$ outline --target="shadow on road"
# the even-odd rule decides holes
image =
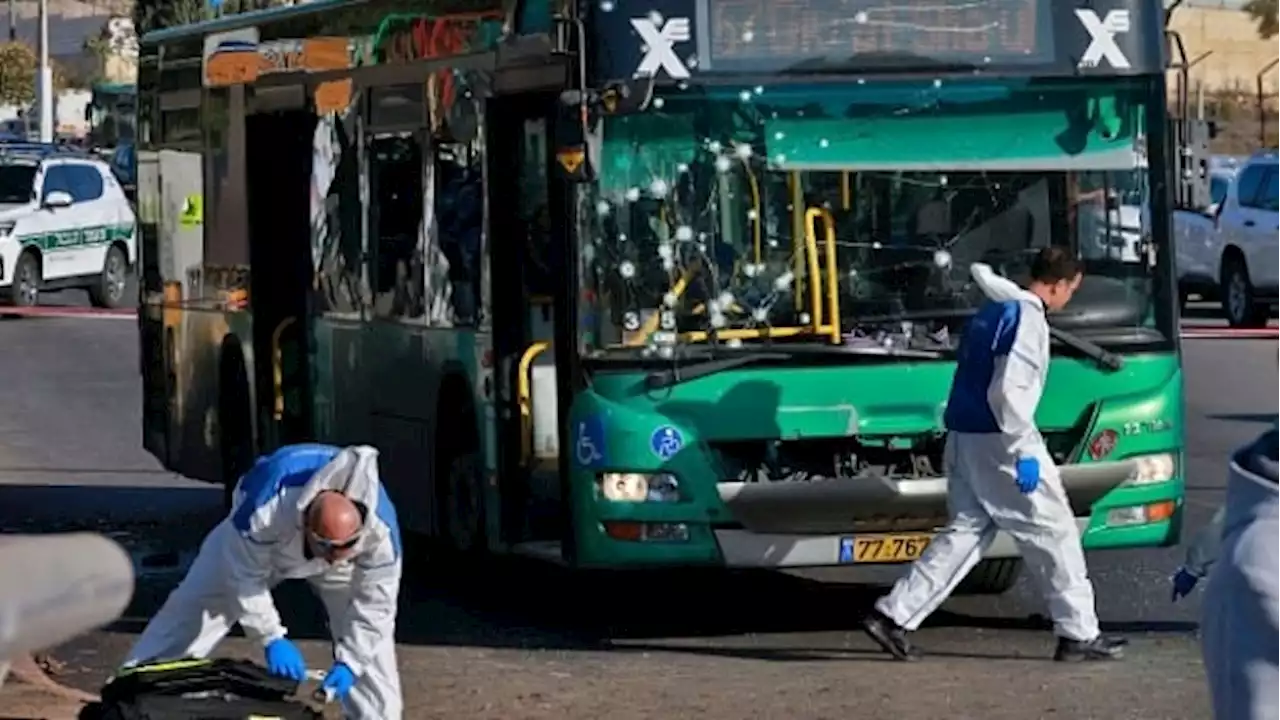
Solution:
[[[45,484],[37,482],[15,483],[11,475],[29,473],[39,475],[68,472],[49,470],[11,470],[5,483],[0,483],[0,526],[9,532],[66,532],[70,529],[81,528],[97,531],[114,525],[152,527],[156,532],[170,525],[183,538],[194,530],[185,520],[192,516],[210,518],[219,514],[222,494],[219,488],[182,481],[170,483],[139,485],[130,477],[148,473],[136,471],[85,470],[78,473],[95,475],[102,481],[94,484]]]
[[[691,652],[796,660],[860,656],[846,649],[803,648],[813,640],[796,639],[796,647],[789,647],[785,637],[774,643],[785,647],[734,648],[728,642],[698,643],[699,639],[853,631],[880,590],[872,587],[823,582],[781,573],[703,569],[669,571],[577,572],[515,557],[466,562],[433,562],[426,543],[414,537],[408,544],[397,638],[412,645],[568,650],[657,649],[680,652],[690,643],[699,646]],[[137,635],[183,575],[207,531],[222,518],[220,490],[211,486],[151,487],[0,485],[0,526],[9,532],[65,532],[85,529],[111,535],[131,551],[139,577],[133,600],[123,617],[106,630],[121,635]],[[294,638],[328,640],[324,611],[303,581],[289,581],[274,591],[284,620]],[[1036,617],[979,617],[939,611],[926,626],[1046,633],[1048,622]],[[1135,622],[1111,628],[1123,632],[1189,632],[1191,624]],[[672,637],[691,641],[671,645]],[[1002,657],[978,653],[967,657]]]
[[[1216,420],[1257,423],[1266,424],[1273,424],[1277,422],[1278,416],[1276,413],[1225,413],[1223,414],[1209,414],[1205,416],[1209,419]]]

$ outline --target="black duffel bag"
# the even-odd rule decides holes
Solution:
[[[324,716],[295,697],[300,683],[271,676],[266,670],[249,661],[225,659],[206,659],[163,662],[136,666],[119,672],[101,691],[101,701],[86,706],[79,715],[80,720],[247,720],[251,718],[271,718],[275,720],[318,720]]]

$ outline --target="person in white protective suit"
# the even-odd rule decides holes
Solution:
[[[264,648],[267,667],[273,674],[301,681],[308,671],[299,649],[291,642],[271,597],[271,589],[283,580],[306,578],[325,606],[334,643],[333,662],[321,687],[342,702],[344,716],[355,720],[400,720],[403,711],[394,635],[403,558],[397,516],[377,473],[378,451],[365,445],[343,448],[317,444],[287,446],[259,459],[237,484],[232,512],[208,534],[186,576],[146,627],[123,664],[127,667],[146,662],[208,656],[235,623]]]
[[[1101,636],[1078,528],[1056,467],[1033,420],[1046,379],[1050,357],[1050,340],[1046,312],[1063,308],[1081,283],[1080,263],[1062,247],[1041,249],[1031,265],[1031,280],[1026,290],[995,276],[988,266],[975,264],[970,271],[991,300],[979,310],[968,325],[957,352],[957,367],[943,420],[948,431],[944,453],[950,521],[890,591],[863,620],[864,631],[880,646],[898,660],[914,660],[922,655],[907,637],[947,598],[979,560],[1001,529],[1013,538],[1038,581],[1054,621],[1058,644],[1053,658],[1062,661],[1121,658],[1125,639]]]
[[[1280,461],[1278,457],[1277,429],[1273,427],[1231,457],[1219,553],[1209,572],[1202,605],[1201,630],[1202,651],[1215,720],[1277,720],[1280,715],[1280,610],[1277,602],[1280,595],[1280,524],[1278,520]]]

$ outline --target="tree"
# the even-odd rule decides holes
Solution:
[[[23,106],[35,101],[35,84],[38,65],[38,58],[34,48],[22,42],[0,43],[0,103]],[[58,89],[66,86],[66,77],[61,68],[54,64],[52,68],[54,88]]]
[[[1244,11],[1249,14],[1257,24],[1260,37],[1266,40],[1277,35],[1277,12],[1278,0],[1248,0],[1243,7]]]
[[[132,15],[136,33],[140,36],[152,30],[195,22],[206,19],[206,4],[200,0],[136,0],[133,7]]]
[[[136,0],[133,9],[133,18],[136,31],[139,36],[156,29],[197,22],[215,17],[236,14],[249,11],[290,4],[290,0],[224,0],[220,8],[215,12],[205,0]]]

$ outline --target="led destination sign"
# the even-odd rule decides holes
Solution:
[[[897,65],[909,60],[981,66],[1052,62],[1053,55],[1052,20],[1048,0],[702,0],[707,26],[701,58],[713,70],[806,61],[855,62],[882,60]]]

